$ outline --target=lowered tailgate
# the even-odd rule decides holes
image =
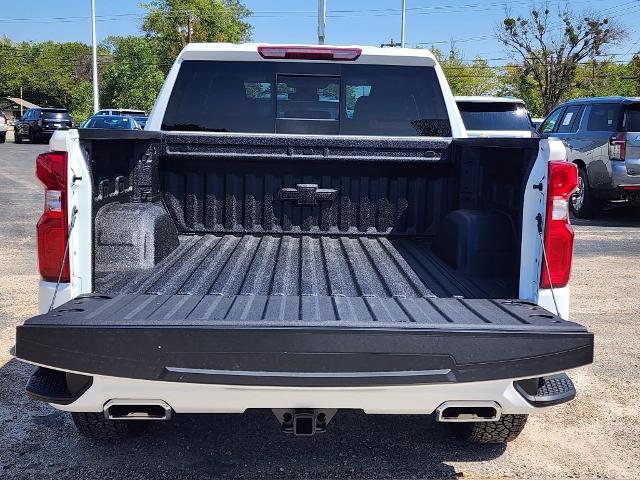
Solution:
[[[516,300],[404,297],[355,297],[328,295],[135,295],[83,295],[47,314],[28,319],[17,331],[16,356],[22,360],[58,369],[90,374],[151,380],[200,383],[289,386],[352,386],[465,382],[537,376],[590,364],[593,358],[593,335],[580,325],[564,320],[529,302]]]

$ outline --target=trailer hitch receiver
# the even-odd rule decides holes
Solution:
[[[298,436],[311,436],[317,433],[325,433],[327,425],[336,413],[337,409],[274,409],[273,412],[280,423],[283,432],[292,434]]]

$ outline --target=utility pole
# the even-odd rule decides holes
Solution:
[[[325,34],[326,12],[326,0],[318,0],[318,44],[323,45],[325,42]]]
[[[94,113],[99,110],[99,99],[98,78],[97,55],[96,30],[95,4],[95,0],[91,0],[92,20],[92,53],[93,75],[93,101]]]
[[[402,17],[401,38],[400,44],[401,48],[405,48],[405,35],[406,13],[406,0],[402,0]]]
[[[191,43],[192,18],[191,13],[192,12],[188,12],[187,21],[187,44]]]

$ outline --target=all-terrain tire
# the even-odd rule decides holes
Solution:
[[[92,439],[104,440],[119,439],[137,435],[143,431],[147,425],[145,421],[125,421],[107,420],[102,412],[73,412],[72,417],[78,431],[83,435]]]
[[[514,440],[523,430],[527,420],[528,415],[502,415],[498,421],[492,422],[481,422],[455,423],[451,424],[456,437],[462,440],[473,443],[505,443]]]
[[[2,133],[4,134],[0,134],[0,143],[5,143],[6,139],[6,133]]]

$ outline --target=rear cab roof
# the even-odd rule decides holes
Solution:
[[[228,43],[191,43],[184,48],[177,58],[177,62],[184,60],[216,60],[239,61],[271,61],[300,62],[305,63],[310,61],[303,59],[264,59],[258,52],[258,47],[282,47],[320,49],[358,49],[361,53],[354,63],[384,65],[398,65],[435,66],[437,61],[432,53],[426,49],[385,48],[355,45],[314,45],[302,44],[290,45],[259,43],[232,44]],[[313,60],[314,63],[334,63],[336,60]]]

